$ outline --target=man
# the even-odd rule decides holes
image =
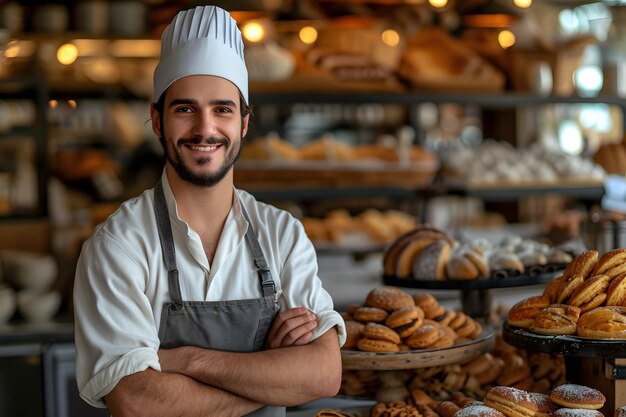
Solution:
[[[248,128],[249,118],[247,78],[241,35],[234,20],[224,10],[207,5],[180,12],[162,35],[161,57],[154,76],[155,103],[151,105],[152,127],[164,147],[167,161],[161,179],[156,187],[125,203],[99,227],[83,247],[77,266],[74,294],[76,324],[77,380],[81,397],[96,407],[107,407],[113,416],[237,416],[241,415],[284,416],[285,408],[337,393],[341,380],[340,346],[345,341],[345,326],[318,278],[315,252],[300,223],[288,213],[256,201],[249,193],[233,188],[233,167]]]

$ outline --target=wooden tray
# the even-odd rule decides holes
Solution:
[[[568,356],[585,357],[626,358],[626,340],[622,339],[593,339],[570,335],[543,335],[528,331],[524,329],[514,327],[505,322],[503,325],[503,337],[506,342],[519,348],[543,352],[553,354],[559,354]]]
[[[384,352],[378,353],[353,350],[342,350],[342,366],[344,370],[390,370],[413,369],[465,362],[483,353],[491,350],[495,345],[495,330],[486,327],[479,338],[469,342],[442,349],[427,349],[396,352]]]

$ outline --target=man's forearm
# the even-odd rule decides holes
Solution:
[[[291,406],[305,403],[320,398],[333,396],[338,392],[341,382],[341,359],[336,330],[333,328],[309,344],[261,351],[250,353],[240,353],[209,350],[193,347],[185,347],[177,348],[170,352],[166,362],[176,369],[168,369],[174,372],[180,372],[205,384],[218,387],[254,401],[277,406]]]
[[[196,416],[241,416],[260,408],[260,404],[214,387],[205,385],[186,376],[179,374],[163,372],[148,370],[127,376],[122,378],[110,394],[106,396],[105,401],[110,412],[113,417],[137,417],[148,416],[152,417],[179,416],[191,417]]]

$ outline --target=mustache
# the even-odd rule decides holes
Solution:
[[[177,141],[178,145],[194,144],[195,145],[201,144],[214,145],[228,145],[229,143],[228,139],[224,137],[213,137],[203,138],[196,137],[192,138],[181,138]]]

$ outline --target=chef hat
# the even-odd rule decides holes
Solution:
[[[195,75],[211,75],[221,77],[230,81],[237,87],[248,104],[248,77],[244,57],[244,48],[242,38],[236,22],[227,11],[215,6],[199,6],[195,8],[179,12],[171,23],[164,31],[161,38],[161,50],[160,61],[154,72],[154,101],[157,102],[165,90],[175,81],[186,76]]]

